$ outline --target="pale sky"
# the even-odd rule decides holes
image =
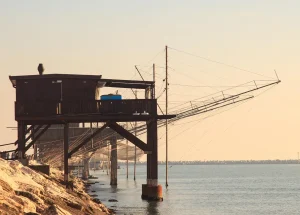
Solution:
[[[194,99],[221,89],[182,87],[173,84],[193,85],[228,86],[236,85],[256,79],[261,80],[266,76],[275,78],[274,69],[277,71],[282,83],[249,102],[200,122],[196,121],[199,117],[187,119],[170,128],[169,160],[212,160],[245,159],[296,159],[300,148],[300,85],[300,62],[299,57],[300,39],[300,1],[253,0],[249,1],[229,0],[165,1],[161,0],[143,1],[64,1],[54,0],[48,1],[30,0],[24,1],[0,0],[0,72],[0,95],[2,99],[0,127],[2,144],[15,141],[18,133],[5,127],[16,126],[14,115],[15,90],[8,79],[9,75],[37,74],[37,63],[43,63],[47,73],[101,74],[104,78],[139,79],[133,65],[139,65],[145,78],[151,81],[151,63],[157,63],[157,92],[162,92],[164,73],[164,45],[197,55],[230,64],[262,75],[260,76],[209,62],[169,49],[170,82],[170,106]],[[161,128],[159,134],[159,160],[165,160],[165,142]],[[119,91],[127,98],[131,91]],[[164,106],[163,95],[158,101]]]

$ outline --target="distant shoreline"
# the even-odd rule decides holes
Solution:
[[[298,160],[225,160],[223,161],[169,161],[168,164],[171,165],[224,165],[243,164],[300,164],[300,161]],[[137,162],[137,165],[144,165],[147,163],[145,162]],[[165,162],[163,161],[159,161],[158,165],[165,165]],[[121,161],[123,162],[119,162],[120,165],[126,165],[126,161]],[[132,163],[130,160],[129,165],[133,165],[133,161]]]

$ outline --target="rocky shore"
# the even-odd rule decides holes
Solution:
[[[82,215],[86,215],[90,214],[97,215],[112,214],[113,212],[104,206],[100,201],[89,196],[85,191],[85,185],[83,181],[77,178],[73,178],[73,190],[66,190],[63,180],[63,176],[62,172],[56,169],[51,169],[50,176],[37,172],[23,165],[17,161],[7,161],[0,158],[0,215],[19,215],[23,214],[32,215]]]

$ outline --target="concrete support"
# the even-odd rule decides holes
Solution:
[[[64,164],[64,180],[67,185],[68,183],[68,156],[69,140],[69,125],[67,122],[64,126],[64,154],[63,158]]]
[[[117,140],[115,136],[110,139],[111,143],[111,176],[110,185],[117,185],[117,170],[118,166],[117,153]]]
[[[83,168],[82,175],[82,179],[87,180],[89,176],[89,164],[90,158],[84,158],[83,161]]]

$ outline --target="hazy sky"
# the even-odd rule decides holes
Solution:
[[[163,50],[165,45],[181,50],[243,68],[272,78],[276,77],[273,70],[277,70],[282,83],[256,98],[235,108],[202,121],[197,117],[189,119],[170,127],[170,160],[255,159],[295,159],[300,148],[300,97],[300,51],[300,27],[300,1],[251,0],[169,1],[158,0],[146,1],[62,1],[54,0],[48,1],[30,0],[24,1],[0,0],[0,72],[0,95],[2,99],[0,127],[2,144],[15,141],[17,132],[5,128],[9,126],[16,126],[14,119],[14,111],[15,91],[8,80],[9,75],[37,74],[37,63],[43,63],[48,73],[102,74],[104,78],[139,79],[134,69],[134,65],[139,65],[145,77],[150,80],[151,64],[156,63],[159,67],[157,71],[157,92],[163,91],[164,65],[164,54]],[[210,85],[214,86],[235,85],[256,79],[268,79],[254,74],[205,61],[170,49],[169,54],[170,68],[170,105],[173,106],[182,101],[188,101],[221,89],[182,87],[174,84],[195,85]],[[163,160],[165,156],[163,130],[159,131],[159,159]],[[130,91],[121,91],[125,97],[130,95]],[[164,97],[159,100],[162,106]]]

